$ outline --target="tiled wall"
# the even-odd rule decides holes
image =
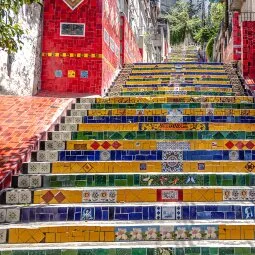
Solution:
[[[142,62],[142,57],[141,52],[137,43],[136,44],[136,40],[132,31],[125,15],[124,14],[120,16],[121,22],[121,55],[122,63],[124,64],[131,63]]]
[[[234,12],[233,15],[232,20],[233,44],[233,60],[241,60],[242,49],[241,34],[241,28],[239,22],[239,12]]]
[[[255,79],[255,21],[246,21],[242,22],[242,46],[243,44],[242,51],[242,62],[243,74],[245,78]]]
[[[136,40],[128,23],[124,16],[120,18],[116,0],[93,0],[89,1],[53,0],[46,0],[44,4],[44,16],[42,66],[42,90],[46,91],[100,94],[104,94],[111,84],[117,71],[120,67],[122,57],[122,64],[127,63],[140,62],[142,59]],[[85,24],[85,36],[65,36],[61,35],[60,22]],[[73,7],[73,9],[68,6],[68,2]],[[75,3],[80,3],[76,8]]]
[[[114,75],[115,71],[120,67],[120,23],[119,10],[117,6],[117,0],[104,0],[103,3],[102,30],[103,28],[103,46],[102,53],[103,51],[102,72],[102,93],[106,92],[107,88],[111,85]]]
[[[63,0],[46,0],[44,3],[44,20],[42,54],[42,90],[57,92],[91,93],[101,94],[102,68],[102,1],[90,0],[92,1],[83,1],[78,7],[73,10]],[[60,36],[60,22],[75,23],[80,23],[85,24],[85,36]]]

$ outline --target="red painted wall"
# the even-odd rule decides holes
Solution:
[[[92,93],[101,94],[102,70],[102,0],[84,0],[74,11],[62,0],[44,0],[44,20],[42,46],[43,55],[42,58],[42,90],[58,92]],[[67,36],[60,36],[60,22],[81,23],[85,23],[85,37]],[[58,56],[59,53],[66,53],[67,57]],[[85,71],[85,78],[81,78],[81,71]],[[72,77],[68,77],[68,69],[70,73]],[[56,77],[55,72],[57,72],[59,77]]]
[[[42,84],[41,88],[43,91],[60,92],[85,93],[94,94],[104,94],[112,83],[116,70],[120,67],[122,63],[142,62],[142,55],[131,29],[125,17],[120,17],[117,2],[119,0],[83,0],[77,8],[71,9],[64,1],[74,2],[70,0],[44,0],[44,20],[42,44]],[[76,23],[85,24],[85,36],[66,36],[60,35],[60,24],[63,23]]]
[[[241,60],[241,47],[242,49],[241,42],[241,28],[239,24],[239,12],[235,12],[233,13],[232,24],[232,28],[233,46],[233,60]]]
[[[111,85],[112,81],[113,81],[114,75],[117,69],[120,68],[120,26],[119,11],[117,5],[117,0],[103,0],[103,19],[102,25],[103,33],[102,54],[103,52],[102,73],[102,93],[106,92],[107,88]]]
[[[136,40],[131,28],[127,20],[125,15],[124,14],[120,16],[121,20],[121,38],[120,36],[121,44],[121,59],[123,64],[133,63],[138,62],[142,62],[142,55],[138,45],[136,42]]]
[[[242,22],[242,47],[242,57],[241,61],[243,72],[244,77],[246,78],[255,79],[255,21],[246,21]]]

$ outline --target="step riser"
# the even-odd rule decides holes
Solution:
[[[27,175],[13,176],[12,181],[12,188],[47,188],[70,187],[129,187],[127,186],[135,187],[158,186],[158,187],[193,186],[195,187],[200,186],[208,187],[219,186],[255,186],[255,175],[227,175],[205,174],[198,175],[186,174],[187,175],[179,174],[130,174],[129,175],[123,174],[118,174],[106,175],[100,174],[92,175],[94,174],[72,175],[61,175],[53,176],[49,175],[45,176],[35,175]]]
[[[214,150],[214,151],[199,150],[193,151],[176,151],[168,150],[166,151],[157,149],[159,150],[138,151],[140,150],[121,150],[117,151],[113,150],[97,151],[89,151],[85,150],[75,151],[39,151],[32,154],[31,161],[45,162],[66,161],[148,161],[167,161],[171,162],[176,161],[176,162],[189,161],[197,161],[201,160],[206,161],[214,161],[212,160],[222,161],[220,160],[227,161],[229,160],[234,161],[255,161],[255,151],[250,150],[230,151],[225,150],[221,151]]]
[[[232,205],[208,205],[200,206],[196,205],[190,206],[110,206],[112,207],[106,206],[102,207],[98,206],[86,206],[82,205],[77,207],[64,207],[66,206],[54,207],[44,206],[31,208],[27,207],[22,208],[12,207],[5,209],[0,209],[1,216],[0,221],[2,223],[30,223],[34,222],[81,221],[141,221],[152,221],[156,220],[169,221],[181,220],[185,221],[190,220],[203,220],[201,221],[210,220],[248,220],[255,219],[255,215],[254,213],[255,207],[252,205],[243,206],[239,205],[230,206]]]
[[[100,203],[104,204],[113,203],[127,203],[131,202],[138,203],[158,203],[162,202],[166,203],[181,202],[212,202],[235,201],[255,201],[255,189],[248,188],[244,189],[236,188],[213,188],[203,189],[199,188],[187,189],[161,189],[153,187],[147,188],[118,188],[112,187],[111,189],[107,188],[101,189],[96,188],[84,189],[72,189],[64,190],[60,189],[32,190],[24,189],[6,190],[1,196],[1,204],[11,205],[18,204],[65,204],[82,203],[87,204]]]
[[[23,164],[22,173],[27,174],[47,174],[51,173],[56,174],[68,173],[72,174],[79,173],[144,173],[179,172],[192,173],[205,173],[212,172],[217,173],[221,172],[244,173],[251,173],[255,171],[255,162],[237,161],[232,162],[230,161],[185,161],[174,164],[170,162],[159,162],[151,161],[145,162],[141,161],[133,162],[128,161],[116,162],[107,161],[103,162],[93,162],[65,162],[43,163],[29,163]]]

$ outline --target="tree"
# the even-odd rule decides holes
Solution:
[[[3,50],[9,52],[7,53],[16,52],[22,47],[22,43],[21,36],[25,33],[22,28],[20,24],[17,23],[17,18],[16,18],[21,7],[25,4],[40,3],[40,0],[0,0],[0,50]]]
[[[191,37],[192,40],[194,36],[194,35],[197,31],[201,25],[201,21],[196,15],[192,15],[197,11],[192,8],[191,2],[179,1],[176,4],[168,14],[163,17],[168,20],[170,27],[170,40],[172,45],[183,43],[186,38]]]
[[[202,26],[195,35],[194,38],[196,41],[202,45],[206,45],[206,52],[209,59],[213,58],[212,57],[214,42],[214,38],[216,37],[221,25],[222,20],[223,21],[225,13],[225,5],[222,3],[212,3],[211,6],[208,18],[206,19],[205,26]]]

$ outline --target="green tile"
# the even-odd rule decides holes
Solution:
[[[133,248],[132,251],[132,255],[147,255],[147,249],[145,248]]]
[[[12,252],[14,253],[11,255],[28,255],[29,254],[28,251],[17,250]]]
[[[134,255],[132,253],[132,249],[127,249],[117,248],[116,251],[116,255]]]
[[[219,253],[219,249],[217,248],[209,248],[210,252],[210,255],[218,255]]]
[[[244,248],[240,247],[237,247],[233,250],[235,250],[235,255],[238,255],[236,254],[241,255],[250,255],[251,254],[251,250],[250,247],[242,247]]]
[[[234,248],[219,248],[219,255],[234,255],[235,253],[234,252]]]
[[[29,255],[45,255],[45,251],[38,251],[34,250],[36,251],[29,251]]]
[[[11,251],[1,251],[0,255],[1,254],[2,255],[13,255],[13,252]]]
[[[62,251],[61,255],[78,255],[78,250],[62,250]]]
[[[46,253],[46,255],[61,255],[61,250],[47,250]]]

